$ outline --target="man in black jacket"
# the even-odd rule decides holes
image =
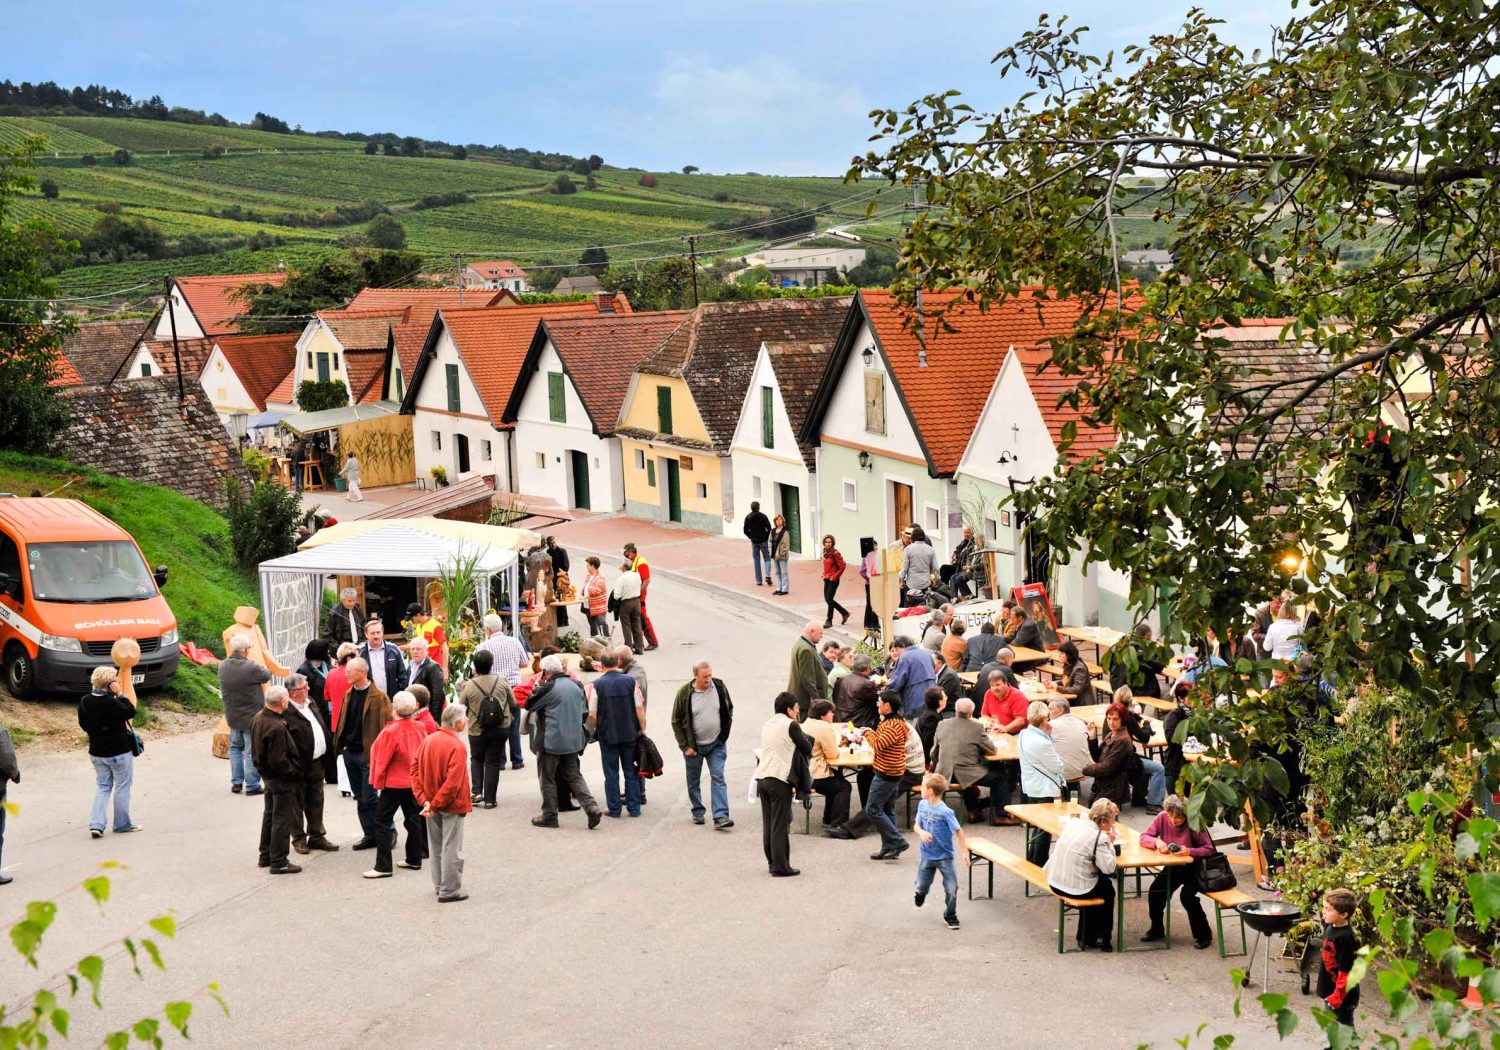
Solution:
[[[759,502],[752,502],[743,523],[742,532],[752,545],[752,557],[757,587],[763,583],[773,586],[771,555],[768,543],[772,530],[772,525],[768,517],[761,512]],[[764,563],[764,574],[761,568]]]
[[[440,724],[445,703],[446,678],[442,668],[429,657],[427,640],[419,636],[409,642],[410,664],[408,670],[408,682],[406,688],[416,685],[426,687],[429,696],[428,707],[435,722]]]
[[[259,866],[269,868],[272,875],[299,873],[301,868],[288,862],[291,836],[297,810],[294,790],[305,778],[299,752],[293,738],[288,718],[290,713],[287,690],[278,686],[266,690],[263,710],[253,718],[250,730],[253,760],[263,779],[265,795],[259,847]]]
[[[1164,670],[1164,664],[1155,657],[1152,642],[1152,630],[1149,624],[1142,622],[1137,625],[1132,635],[1116,645],[1112,651],[1109,667],[1111,687],[1116,690],[1128,683],[1134,695],[1139,696],[1160,698],[1162,694],[1158,677]],[[1133,674],[1127,671],[1123,653],[1125,647],[1134,650],[1136,670]]]
[[[557,578],[559,573],[570,573],[571,565],[567,550],[556,544],[554,537],[549,535],[544,538],[544,545],[551,559],[552,585],[555,591],[557,587]],[[562,627],[568,624],[567,610],[566,606],[560,605],[555,608],[557,626]]]
[[[330,651],[336,652],[338,645],[345,643],[359,645],[363,634],[363,626],[366,622],[366,616],[358,604],[358,593],[353,587],[346,587],[341,591],[339,602],[330,611],[326,620],[324,637],[330,641]]]
[[[1016,604],[1012,610],[1012,618],[1003,639],[1005,646],[1028,648],[1041,651],[1046,648],[1039,626],[1030,616],[1023,605]]]
[[[310,690],[307,678],[299,673],[287,677],[286,686],[290,703],[286,720],[295,745],[302,773],[293,792],[295,807],[292,830],[292,848],[301,855],[311,850],[336,851],[340,848],[327,840],[323,819],[325,770],[335,762],[335,744],[331,729],[318,706],[310,701]]]
[[[962,663],[960,668],[961,672],[978,671],[987,663],[995,659],[998,652],[1004,645],[1004,641],[996,632],[992,621],[986,620],[981,625],[979,632],[968,638]]]
[[[705,823],[705,811],[700,792],[702,766],[706,762],[710,771],[712,816],[716,830],[727,830],[734,826],[729,814],[727,785],[724,773],[733,714],[733,703],[726,685],[722,680],[713,676],[711,665],[704,659],[693,666],[693,678],[680,688],[675,697],[670,721],[678,745],[684,756],[688,793],[694,824]]]
[[[385,643],[383,623],[372,618],[365,627],[366,644],[361,647],[359,656],[368,663],[370,679],[388,696],[405,689],[408,683],[408,672],[406,663],[396,645]]]

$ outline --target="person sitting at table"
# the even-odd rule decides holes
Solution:
[[[1162,763],[1146,756],[1138,756],[1138,763],[1132,779],[1132,804],[1139,807],[1143,806],[1150,815],[1161,813],[1161,806],[1166,794],[1165,768]],[[1124,728],[1133,741],[1144,748],[1149,746],[1154,736],[1154,727],[1137,713],[1134,694],[1128,685],[1115,690],[1114,702],[1123,708],[1123,718]]]
[[[961,668],[967,647],[966,639],[967,625],[963,620],[955,617],[948,625],[948,634],[942,639],[939,650],[948,667],[956,672]]]
[[[1051,734],[1048,705],[1040,701],[1034,701],[1029,705],[1027,717],[1028,726],[1017,736],[1019,767],[1023,797],[1026,803],[1044,803],[1056,801],[1064,794],[1066,785],[1062,760],[1055,748]],[[1050,835],[1038,832],[1032,835],[1027,850],[1027,860],[1040,867],[1045,865],[1049,855]]]
[[[986,663],[996,660],[998,654],[1004,643],[995,631],[995,624],[991,621],[987,620],[980,624],[979,632],[966,634],[965,650],[959,671],[964,672],[971,672],[981,670]]]
[[[1151,644],[1152,630],[1148,623],[1142,622],[1137,625],[1132,634],[1121,640],[1110,652],[1109,673],[1112,690],[1128,685],[1134,690],[1136,695],[1160,698],[1161,692],[1158,677],[1164,669],[1164,665],[1154,654],[1154,649]],[[1135,672],[1127,671],[1124,654],[1126,648],[1133,650],[1135,655]]]
[[[1089,784],[1082,771],[1092,760],[1089,749],[1087,728],[1084,722],[1072,713],[1068,699],[1056,696],[1049,701],[1049,718],[1054,746],[1062,760],[1067,788],[1065,796],[1075,794],[1080,802],[1086,801]]]
[[[1193,685],[1184,678],[1175,684],[1172,695],[1177,705],[1163,718],[1163,734],[1168,743],[1162,764],[1164,782],[1175,789],[1186,762],[1181,742],[1176,741],[1177,730],[1192,714]]]
[[[827,677],[829,688],[830,697],[834,694],[838,681],[853,670],[853,665],[855,654],[854,648],[850,646],[840,648],[835,664],[828,672]]]
[[[808,718],[802,726],[804,733],[812,742],[810,765],[813,791],[826,798],[822,820],[825,836],[842,837],[830,835],[830,831],[845,824],[848,820],[851,789],[848,783],[829,762],[839,760],[839,731],[833,720],[833,703],[821,698],[812,701]]]
[[[1090,705],[1097,703],[1091,675],[1086,662],[1081,659],[1075,642],[1068,640],[1059,645],[1058,651],[1064,658],[1062,679],[1053,685],[1055,691],[1069,697],[1071,701],[1084,705]]]
[[[1077,942],[1080,948],[1094,948],[1106,952],[1112,951],[1112,930],[1115,890],[1111,876],[1116,872],[1115,844],[1120,836],[1114,823],[1120,808],[1108,798],[1097,798],[1090,808],[1087,819],[1081,817],[1065,820],[1045,868],[1050,888],[1054,894],[1077,899],[1102,898],[1102,905],[1080,908]]]
[[[930,770],[934,736],[942,718],[942,714],[948,703],[947,695],[938,686],[927,689],[924,701],[924,708],[915,721],[916,734],[922,745],[925,768]]]
[[[933,771],[944,777],[948,782],[960,785],[970,822],[977,822],[983,809],[980,788],[989,789],[993,815],[1004,815],[1004,807],[1010,801],[1009,782],[1005,764],[991,764],[986,760],[996,755],[996,748],[981,723],[974,719],[974,704],[967,697],[957,703],[956,717],[940,722],[934,737],[932,763]],[[1013,825],[1018,821],[1007,816],[1006,822]]]
[[[1112,703],[1105,713],[1105,733],[1103,739],[1099,739],[1096,727],[1092,723],[1087,726],[1090,753],[1094,760],[1082,770],[1083,775],[1093,778],[1093,795],[1095,799],[1108,799],[1120,807],[1130,804],[1133,778],[1139,760],[1134,747],[1134,742],[1125,728],[1125,709],[1120,703]]]
[[[1212,940],[1209,923],[1199,898],[1200,888],[1196,875],[1197,864],[1164,867],[1152,883],[1148,895],[1150,927],[1141,939],[1144,943],[1164,939],[1163,919],[1172,894],[1181,888],[1180,900],[1188,917],[1195,948],[1202,950],[1211,946]],[[1141,836],[1140,843],[1143,848],[1161,853],[1185,852],[1196,858],[1206,857],[1215,850],[1209,833],[1188,828],[1184,801],[1175,793],[1165,799],[1164,809]]]
[[[1008,646],[1021,647],[1044,651],[1045,645],[1039,625],[1032,619],[1023,605],[1016,603],[1011,607],[1011,619],[1003,634],[1004,643]]]
[[[934,654],[935,684],[945,695],[948,701],[947,712],[944,717],[951,717],[954,705],[964,692],[964,686],[962,680],[954,669],[947,664],[941,655]]]
[[[990,689],[986,692],[980,717],[994,720],[998,731],[1014,735],[1020,733],[1025,726],[1028,703],[1024,693],[1009,679],[1005,669],[992,672],[989,677]]]
[[[1207,638],[1194,638],[1190,642],[1197,660],[1190,665],[1185,657],[1183,664],[1185,670],[1178,681],[1193,684],[1200,678],[1208,675],[1213,671],[1225,668],[1229,665],[1219,652],[1219,645],[1211,629]]]

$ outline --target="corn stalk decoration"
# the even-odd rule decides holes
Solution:
[[[449,702],[455,702],[459,687],[468,676],[474,652],[482,635],[481,616],[477,606],[478,586],[482,570],[478,569],[482,550],[460,547],[453,559],[442,571],[438,578],[439,593],[444,607],[448,652],[447,694]]]

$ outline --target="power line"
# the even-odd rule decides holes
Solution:
[[[51,304],[63,302],[79,302],[89,300],[110,298],[149,286],[155,282],[144,282],[134,286],[109,292],[90,295],[66,297],[62,296],[42,298],[0,298],[0,302],[34,304]]]

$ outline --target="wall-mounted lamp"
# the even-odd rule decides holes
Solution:
[[[997,462],[1000,464],[1008,464],[1016,461],[1018,457],[1014,452],[1007,450],[1001,452]]]
[[[861,356],[864,365],[867,369],[873,367],[874,357],[873,349],[867,346],[862,352]]]
[[[867,451],[861,451],[858,456],[858,462],[861,470],[872,471],[871,456]]]

